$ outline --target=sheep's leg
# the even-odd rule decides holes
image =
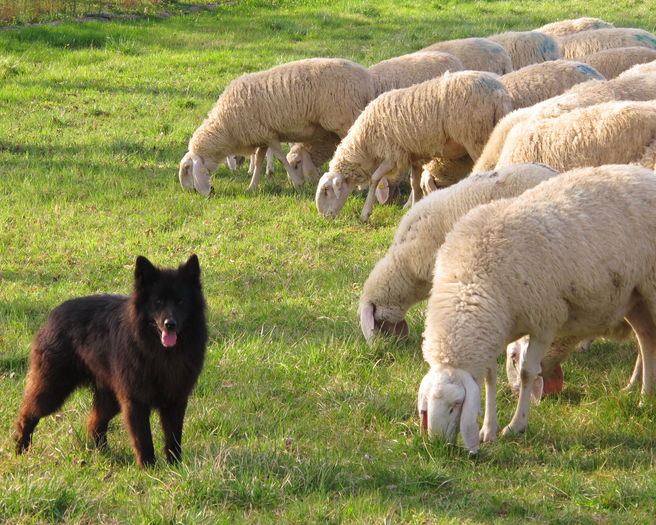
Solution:
[[[539,339],[531,334],[527,349],[520,359],[520,373],[521,381],[520,392],[516,410],[510,423],[503,431],[503,435],[516,434],[523,432],[527,427],[529,407],[530,407],[531,393],[535,380],[541,369],[541,362],[546,350],[551,345],[551,339],[547,342],[537,340]]]
[[[253,169],[251,181],[248,190],[254,190],[258,186],[260,178],[263,163],[266,152],[266,147],[258,147],[255,154],[254,158],[251,156],[251,161]]]
[[[248,172],[251,176],[254,172],[255,162],[256,154],[251,154],[249,157],[249,163]]]
[[[411,206],[414,206],[422,198],[421,179],[422,171],[422,167],[414,165],[411,168],[411,174],[410,178],[411,188]]]
[[[266,175],[273,175],[275,171],[273,151],[269,148],[267,148],[266,155],[266,172],[265,170]]]
[[[642,364],[642,388],[641,393],[643,401],[654,394],[654,384],[656,371],[654,368],[654,360],[656,357],[656,326],[650,313],[644,301],[640,301],[629,313],[626,318],[633,329],[637,337],[640,349],[640,356]]]
[[[495,441],[498,430],[498,422],[496,406],[496,389],[497,375],[496,366],[492,366],[487,372],[485,378],[485,412],[483,424],[480,433],[480,441],[485,442]]]
[[[642,375],[642,362],[640,353],[639,351],[636,360],[632,374],[629,382],[622,390],[626,392],[630,392],[634,390],[639,382],[641,381]]]
[[[366,199],[360,218],[361,222],[366,222],[370,216],[376,196],[375,191],[379,182],[393,167],[392,163],[386,160],[381,163],[372,176],[369,185],[368,193]]]
[[[269,147],[276,158],[281,161],[287,172],[289,178],[294,186],[294,187],[298,187],[302,186],[304,181],[302,176],[293,168],[287,160],[286,156],[283,151],[280,142],[276,141],[269,142]]]

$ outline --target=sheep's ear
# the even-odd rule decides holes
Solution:
[[[236,160],[234,156],[228,156],[230,157],[226,157],[225,161],[228,168],[232,171],[236,170],[237,165]]]
[[[339,199],[345,196],[348,192],[348,186],[344,179],[342,175],[338,174],[333,177],[332,184],[336,197]]]
[[[469,372],[461,371],[460,375],[465,391],[465,397],[461,414],[460,423],[460,430],[465,448],[473,453],[477,452],[480,443],[479,432],[479,427],[477,419],[481,403],[480,398],[480,388]]]
[[[187,152],[180,162],[179,171],[179,180],[182,186],[186,189],[193,189],[194,185],[192,175],[193,162],[191,153]]]
[[[370,303],[366,303],[360,307],[360,323],[362,332],[366,340],[369,341],[374,335],[375,326],[374,313],[374,305]]]
[[[193,181],[195,189],[200,193],[207,196],[211,190],[210,180],[207,169],[202,158],[198,155],[192,155],[193,169],[192,171],[193,175]]]
[[[378,183],[376,189],[376,198],[380,204],[384,204],[388,202],[390,192],[389,189],[389,183],[387,179],[383,176]]]
[[[537,376],[534,381],[533,386],[531,390],[531,402],[536,403],[534,404],[539,404],[542,398],[544,387],[544,381],[542,376]]]

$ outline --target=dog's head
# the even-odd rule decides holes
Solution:
[[[198,325],[201,321],[204,331],[204,302],[200,280],[200,269],[197,256],[193,255],[177,269],[158,269],[146,257],[140,256],[136,259],[133,299],[135,313],[147,330],[157,337],[163,347],[171,348],[176,346],[181,338],[185,338],[185,329],[191,324]]]

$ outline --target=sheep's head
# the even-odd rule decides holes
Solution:
[[[360,323],[362,332],[366,340],[370,341],[378,334],[386,336],[396,337],[402,339],[407,337],[409,332],[408,325],[403,317],[403,313],[397,312],[398,308],[387,309],[378,307],[371,302],[365,301],[360,303],[359,309]]]
[[[525,336],[508,345],[506,351],[506,370],[508,382],[512,392],[518,397],[521,386],[521,364],[526,354],[529,342],[529,336]],[[534,383],[531,388],[531,401],[534,403],[539,403],[542,397],[544,390],[544,383],[542,375],[538,375],[535,379]]]
[[[329,173],[324,174],[319,181],[316,194],[315,200],[318,211],[323,215],[329,217],[335,217],[339,212],[343,206],[351,190],[346,180],[340,173]]]
[[[418,396],[418,408],[421,419],[422,430],[428,433],[429,437],[436,437],[449,443],[455,443],[459,429],[462,436],[464,446],[472,453],[477,452],[480,443],[479,430],[477,419],[480,407],[480,387],[469,373],[463,370],[442,366],[435,366],[427,373],[420,384]]]
[[[187,189],[194,189],[204,195],[208,195],[211,191],[209,172],[216,168],[217,164],[211,161],[206,161],[199,155],[191,152],[187,152],[180,162],[179,173],[179,179],[182,186]]]

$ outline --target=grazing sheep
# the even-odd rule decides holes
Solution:
[[[562,58],[558,43],[554,37],[546,34],[534,31],[522,31],[520,32],[507,32],[493,35],[486,38],[501,45],[506,51],[511,59],[512,67],[516,70],[529,65]]]
[[[375,266],[364,284],[359,306],[360,325],[364,336],[368,341],[377,333],[402,335],[407,333],[407,324],[404,318],[410,307],[429,296],[436,254],[447,234],[461,217],[474,207],[497,199],[513,197],[557,174],[555,170],[539,164],[523,164],[506,167],[500,170],[474,174],[454,185],[435,192],[411,208],[402,219],[397,229],[392,243],[387,253]]]
[[[574,85],[594,79],[603,79],[603,77],[588,65],[577,62],[565,60],[553,60],[528,66],[504,75],[498,79],[507,89],[513,101],[513,109],[526,107],[559,94]],[[422,172],[420,186],[424,194],[428,194],[435,189],[446,186],[457,181],[472,172],[473,161],[471,157],[465,156],[459,159],[437,159],[425,165]]]
[[[374,79],[376,95],[395,89],[408,87],[442,75],[449,71],[461,71],[465,69],[463,63],[453,55],[444,52],[432,51],[425,51],[408,54],[382,61],[368,68]]]
[[[604,80],[603,76],[589,66],[580,62],[565,60],[555,60],[531,65],[502,76],[499,80],[508,90],[513,100],[513,107],[517,109],[530,106],[542,101],[553,97],[562,93],[574,85],[591,80]]]
[[[564,171],[580,167],[620,163],[635,164],[654,169],[656,160],[656,101],[642,102],[619,102],[615,101],[573,110],[558,117],[531,120],[515,125],[509,133],[499,156],[496,167],[525,162],[538,162],[546,164],[560,171]]]
[[[188,151],[180,163],[179,178],[184,188],[194,188],[204,194],[210,193],[210,180],[208,174],[227,156],[239,154],[248,155],[257,150],[253,176],[250,187],[254,189],[259,179],[260,167],[268,147],[283,164],[293,183],[298,186],[303,183],[302,177],[291,168],[281,148],[280,141],[301,142],[312,136],[319,127],[343,137],[350,125],[374,95],[373,79],[367,69],[351,61],[340,59],[313,58],[288,63],[260,72],[243,75],[228,85],[201,126],[195,131],[189,143]]]
[[[422,49],[421,52],[430,51],[438,51],[448,53],[457,57],[466,69],[480,71],[487,71],[503,75],[513,70],[512,63],[509,55],[501,45],[484,38],[464,38],[460,39],[439,42]]]
[[[438,189],[451,186],[472,173],[473,161],[468,155],[455,159],[437,158],[422,166],[420,185],[423,195],[427,195]]]
[[[566,336],[558,338],[547,348],[540,364],[540,371],[531,388],[531,401],[538,403],[544,395],[561,392],[563,390],[564,376],[561,364],[573,350],[582,345],[581,338]],[[506,351],[506,370],[509,386],[514,394],[518,395],[521,387],[520,364],[525,357],[529,342],[529,337],[525,336],[507,346]],[[598,336],[620,342],[626,340],[632,332],[629,324],[624,322],[598,335]],[[642,368],[639,354],[630,380],[624,390],[632,390],[640,379]]]
[[[496,379],[497,357],[509,343],[524,335],[530,335],[529,346],[520,367],[522,383],[517,409],[504,433],[522,433],[527,425],[531,388],[546,349],[557,336],[590,337],[628,320],[638,339],[642,361],[642,398],[654,394],[656,345],[656,176],[652,171],[636,166],[612,165],[576,170],[553,178],[513,199],[498,200],[475,208],[456,224],[439,250],[427,313],[422,354],[431,367],[420,385],[418,403],[423,425],[431,434],[454,441],[459,427],[466,449],[476,453],[480,441],[495,440],[498,425],[496,413]],[[477,421],[480,404],[480,385],[484,378],[486,387],[485,419],[480,434]]]
[[[563,94],[530,107],[517,110],[504,117],[495,127],[484,148],[483,152],[474,165],[473,171],[483,171],[493,169],[496,165],[508,135],[514,126],[531,119],[546,118],[554,118],[575,109],[615,100],[650,100],[656,98],[656,76],[653,72],[651,63],[635,66],[610,81],[590,81],[576,85]]]
[[[612,28],[608,29],[600,29],[593,31],[587,31],[557,38],[563,57],[569,59],[577,60],[587,55],[611,48],[630,47],[639,47],[656,48],[656,36],[649,32],[641,29],[633,28]]]
[[[611,28],[615,28],[613,24],[597,18],[587,17],[564,20],[547,24],[539,28],[535,29],[535,31],[547,34],[556,37],[564,36],[585,31]]]
[[[656,60],[656,49],[635,46],[633,47],[624,47],[608,49],[587,55],[583,56],[580,60],[592,67],[608,79],[614,78],[623,72],[636,65]]]
[[[334,217],[343,206],[350,192],[357,186],[369,184],[369,191],[360,219],[365,221],[371,212],[378,183],[384,176],[393,180],[405,169],[412,167],[412,186],[414,195],[418,195],[421,165],[436,157],[459,158],[466,154],[477,159],[495,123],[512,109],[512,101],[507,91],[492,73],[476,71],[453,72],[404,89],[394,90],[383,94],[370,103],[358,118],[340,144],[329,166],[329,172],[322,176],[316,192],[316,205],[321,214]]]
[[[464,67],[458,58],[450,54],[434,51],[414,53],[393,58],[377,63],[369,68],[373,78],[376,96],[389,90],[403,88],[440,76],[448,71],[462,71]],[[317,168],[330,159],[339,143],[339,138],[333,133],[320,129],[315,137],[303,143],[293,145],[287,157],[288,162],[296,169],[301,168],[305,178],[318,178],[319,174]]]
[[[302,174],[305,180],[318,180],[320,176],[319,168],[332,157],[341,139],[334,133],[319,128],[313,137],[305,142],[293,144],[287,156],[288,161],[292,167]]]

